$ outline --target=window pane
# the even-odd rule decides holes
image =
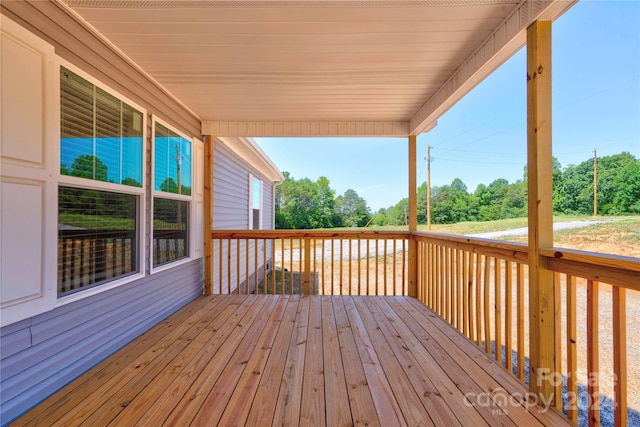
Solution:
[[[192,168],[191,157],[191,141],[180,136],[158,122],[155,126],[154,151],[154,190],[177,194],[191,195],[191,172]]]
[[[61,67],[61,174],[93,179],[93,135],[93,107],[94,89],[92,84]]]
[[[143,140],[142,136],[143,120],[142,113],[131,107],[123,103],[122,110],[122,141],[121,150],[122,156],[121,160],[122,168],[122,184],[134,186],[138,187],[142,187],[142,181],[143,147]]]
[[[102,191],[63,187],[59,187],[58,275],[58,295],[62,296],[137,272],[137,233],[136,229],[137,205],[137,196]]]
[[[188,202],[161,198],[154,198],[153,244],[153,263],[155,267],[188,256]]]
[[[252,183],[252,207],[255,209],[260,209],[261,205],[261,182],[257,179],[253,178]]]
[[[254,230],[258,230],[261,229],[260,225],[260,210],[258,209],[252,209],[252,213],[253,217],[252,224]]]
[[[101,181],[141,187],[142,179],[142,113],[129,106],[118,99],[61,66],[61,174]]]

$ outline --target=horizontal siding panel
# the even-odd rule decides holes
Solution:
[[[33,319],[35,335],[40,343],[3,359],[0,374],[2,381],[2,403],[3,423],[19,415],[118,349],[197,297],[202,294],[203,273],[202,258],[171,269],[86,299],[82,302],[72,303]],[[87,306],[94,308],[93,317],[87,311]],[[3,336],[1,345],[8,336]],[[100,314],[94,312],[100,308]]]
[[[202,273],[197,270],[198,261],[175,268],[177,271],[170,270],[154,276],[148,276],[143,279],[98,295],[95,301],[91,297],[37,317],[47,317],[46,321],[33,322],[38,325],[31,328],[33,336],[33,347],[23,352],[17,357],[4,360],[0,372],[4,382],[11,377],[12,372],[18,372],[45,361],[57,353],[62,347],[74,345],[99,333],[107,327],[131,316],[136,316],[143,300],[145,307],[159,301],[169,305],[166,301],[171,301],[175,293],[181,292],[183,287],[189,292],[196,292],[202,285]],[[59,310],[63,312],[57,316]],[[192,268],[179,268],[188,266]]]
[[[149,307],[145,312],[154,312],[155,317],[148,317],[143,321],[136,323],[136,319],[123,320],[120,324],[106,330],[104,336],[95,339],[93,343],[87,343],[86,345],[68,348],[55,359],[60,361],[48,373],[43,381],[7,402],[3,403],[3,415],[8,419],[14,418],[63,386],[70,382],[89,369],[146,331],[177,310],[178,309],[168,309],[162,302]],[[88,348],[89,352],[72,364],[66,364],[68,358],[73,356],[75,352],[80,351],[84,348]],[[175,300],[184,306],[194,298],[180,300]],[[123,327],[133,325],[135,326],[123,332]],[[65,363],[64,368],[56,371],[62,363]],[[114,337],[107,340],[108,336]]]
[[[31,346],[31,334],[27,325],[27,327],[2,336],[0,350],[0,360],[3,360],[28,348]]]

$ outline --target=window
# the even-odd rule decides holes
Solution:
[[[142,187],[142,163],[143,147],[142,128],[143,117],[142,113],[119,99],[65,68],[61,66],[61,121],[60,166],[61,174],[71,176],[137,187]]]
[[[58,273],[58,295],[62,296],[103,283],[111,279],[128,275],[137,272],[137,238],[136,225],[138,196],[133,195],[60,186],[59,190]]]
[[[66,68],[60,67],[60,118],[61,122],[60,151],[60,185],[58,189],[58,297],[64,296],[134,274],[139,272],[140,208],[143,192],[143,146],[144,112]]]
[[[249,208],[249,229],[258,230],[262,228],[262,181],[256,178],[252,175],[250,175]]]
[[[154,172],[153,227],[153,263],[155,267],[189,257],[190,210],[192,198],[192,141],[172,130],[167,126],[156,120],[154,124]]]

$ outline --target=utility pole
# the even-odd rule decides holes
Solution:
[[[176,155],[175,159],[177,164],[177,194],[181,194],[181,166],[182,160],[180,152],[180,148],[178,144],[175,145],[176,151]],[[181,229],[181,210],[180,205],[178,205],[177,220],[178,225]]]
[[[596,217],[597,215],[597,151],[595,148],[594,150],[594,180],[593,186],[594,190],[594,209],[593,216]]]
[[[427,230],[430,231],[431,229],[431,201],[430,168],[431,161],[430,150],[432,146],[428,145],[427,150],[427,155],[426,159],[427,167]]]

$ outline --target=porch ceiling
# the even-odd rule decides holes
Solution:
[[[477,83],[524,44],[523,30],[537,18],[554,19],[571,5],[574,1],[540,0],[268,0],[263,1],[221,0],[176,1],[118,0],[65,0],[68,6],[203,120],[203,133],[219,136],[408,135],[427,131],[437,118]]]

